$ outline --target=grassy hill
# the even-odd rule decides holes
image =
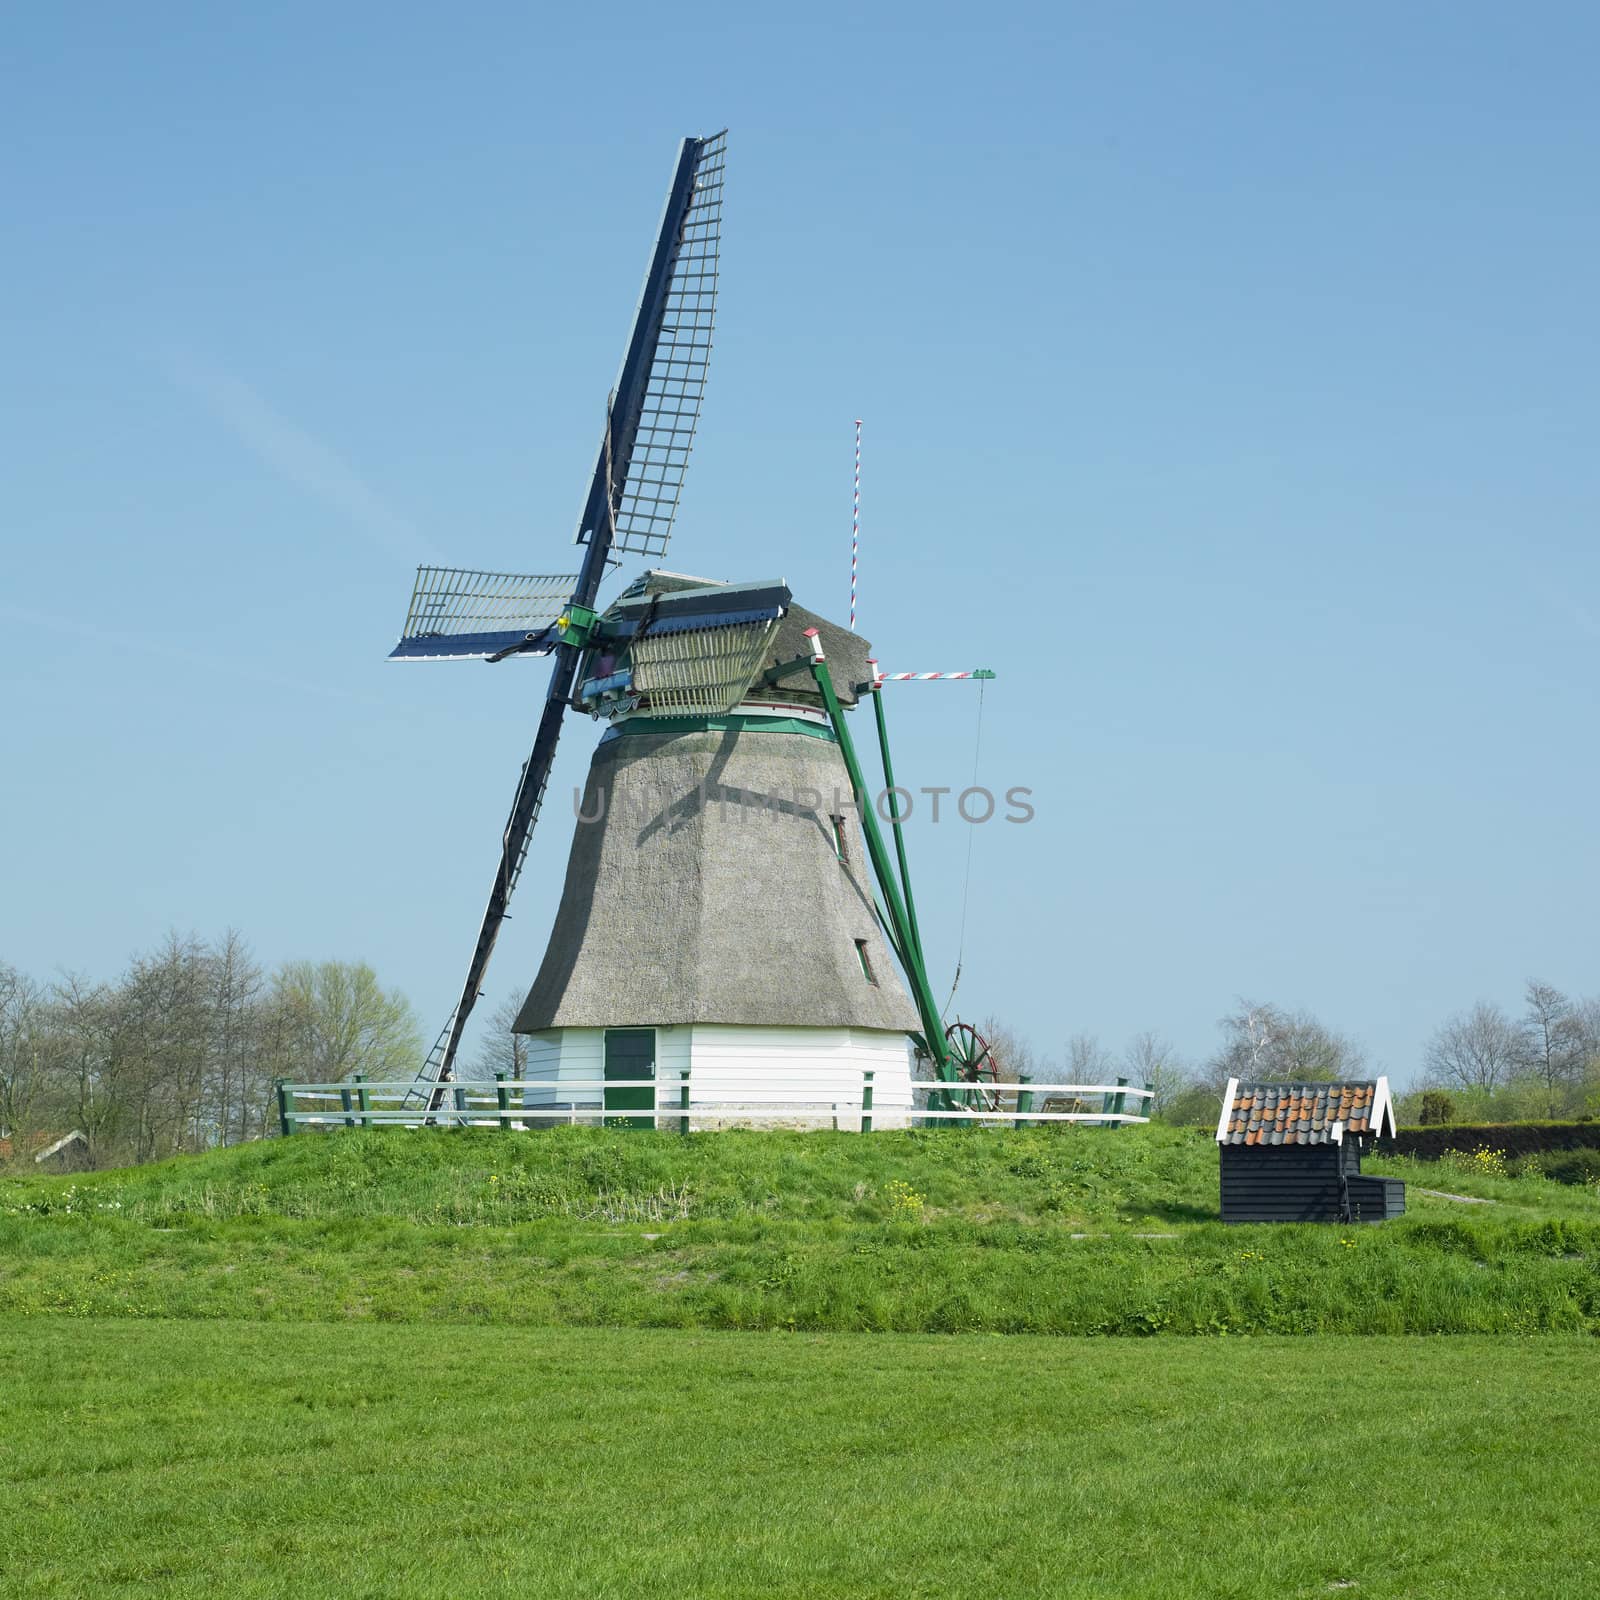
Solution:
[[[540,1132],[359,1130],[281,1140],[90,1177],[0,1181],[0,1313],[691,1328],[1096,1334],[1600,1332],[1600,1194],[1529,1178],[1510,1180],[1403,1162],[1387,1166],[1412,1180],[1407,1218],[1377,1227],[1225,1227],[1216,1221],[1216,1149],[1204,1134],[1151,1127],[1125,1130],[917,1131],[871,1135],[731,1132],[692,1136],[585,1129]],[[1494,1199],[1473,1207],[1419,1194],[1419,1178],[1429,1186]]]
[[[1412,1214],[1382,1227],[1224,1227],[1215,1220],[1216,1150],[1204,1135],[1152,1129],[839,1135],[338,1131],[77,1179],[0,1179],[0,1386],[11,1400],[0,1470],[0,1593],[50,1600],[79,1596],[811,1596],[1285,1600],[1345,1592],[1456,1600],[1600,1591],[1592,1396],[1600,1351],[1600,1199],[1590,1190],[1406,1164],[1411,1183],[1494,1199],[1470,1206],[1411,1192]],[[1027,1334],[1295,1334],[1294,1338],[1085,1339]],[[1388,1333],[1502,1334],[1448,1339],[1302,1336]]]

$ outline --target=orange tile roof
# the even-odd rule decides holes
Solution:
[[[1341,1142],[1343,1135],[1374,1135],[1382,1132],[1384,1123],[1394,1132],[1393,1113],[1386,1079],[1324,1083],[1242,1082],[1230,1079],[1223,1118],[1219,1122],[1217,1141],[1235,1145],[1315,1145]]]

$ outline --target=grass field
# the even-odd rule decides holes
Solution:
[[[544,1133],[357,1131],[282,1140],[89,1179],[0,1181],[0,1314],[856,1331],[1048,1333],[1062,1335],[1579,1332],[1600,1331],[1600,1194],[1531,1178],[1510,1180],[1428,1169],[1438,1187],[1493,1194],[1495,1205],[1461,1206],[1411,1191],[1408,1217],[1380,1227],[1225,1227],[1215,1220],[1216,1149],[1203,1135],[1151,1127],[1134,1131],[831,1134],[729,1133],[694,1137],[566,1128]]]
[[[1600,1349],[1592,1339],[1134,1341],[118,1322],[49,1318],[0,1322],[7,1447],[0,1469],[0,1590],[9,1596],[377,1596],[1074,1597],[1309,1597],[1343,1593],[1396,1600],[1589,1597],[1600,1591],[1600,1531],[1593,1514]]]
[[[1600,1592],[1594,1396],[1600,1375],[1600,1195],[1536,1179],[1405,1163],[1411,1214],[1381,1227],[1224,1227],[1215,1220],[1216,1150],[1204,1135],[1157,1129],[676,1136],[573,1128],[543,1133],[338,1131],[77,1179],[0,1178],[0,1596],[459,1596],[1310,1597],[1587,1597]],[[1419,1194],[1423,1186],[1494,1201],[1470,1206]]]

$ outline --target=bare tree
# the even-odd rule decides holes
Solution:
[[[1572,1006],[1571,1017],[1575,1049],[1581,1063],[1580,1070],[1585,1071],[1600,1067],[1600,997],[1589,997],[1575,1001]]]
[[[1576,1080],[1581,1076],[1585,1058],[1581,1022],[1570,999],[1554,987],[1530,978],[1524,990],[1525,1006],[1523,1021],[1531,1065],[1545,1092],[1548,1114],[1555,1115],[1563,1108]]]
[[[486,1079],[502,1073],[514,1080],[525,1079],[529,1054],[527,1037],[512,1031],[522,1003],[520,994],[513,993],[506,996],[489,1016],[474,1062],[476,1074]]]
[[[43,1111],[48,1085],[49,1056],[46,997],[34,981],[6,963],[0,963],[0,1135],[11,1139],[14,1154],[25,1154],[36,1127],[36,1114]]]
[[[1116,1074],[1116,1062],[1094,1034],[1081,1033],[1073,1036],[1067,1041],[1067,1064],[1069,1082],[1085,1086],[1110,1083]]]
[[[198,939],[173,932],[152,953],[135,957],[117,992],[123,1065],[120,1077],[126,1133],[131,1124],[135,1161],[146,1161],[208,1146],[214,1140],[204,1122],[205,1090],[209,1061],[208,952]]]
[[[271,1062],[266,1058],[265,979],[246,942],[231,928],[209,949],[210,1067],[205,1119],[217,1142],[231,1145],[260,1135],[268,1125],[271,1100]]]
[[[94,983],[80,975],[66,974],[52,987],[51,1000],[57,1030],[53,1066],[69,1126],[83,1131],[88,1141],[90,1165],[106,1165],[121,1141],[128,1111],[123,1078],[133,1078],[118,994],[109,985]]]
[[[1427,1045],[1424,1058],[1427,1075],[1440,1084],[1453,1084],[1468,1090],[1492,1091],[1510,1082],[1529,1060],[1529,1042],[1526,1030],[1496,1006],[1481,1002],[1469,1010],[1458,1014],[1441,1026]]]
[[[1224,1042],[1206,1065],[1204,1082],[1218,1093],[1229,1078],[1263,1081],[1332,1081],[1357,1076],[1365,1066],[1365,1052],[1356,1041],[1332,1028],[1305,1010],[1291,1012],[1277,1006],[1240,1001],[1236,1010],[1219,1022]]]
[[[1190,1086],[1193,1074],[1166,1039],[1154,1032],[1144,1031],[1134,1036],[1124,1051],[1122,1061],[1125,1074],[1134,1086],[1152,1088],[1153,1095],[1146,1108],[1150,1116],[1165,1117]]]

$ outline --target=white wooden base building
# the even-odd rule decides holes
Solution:
[[[699,1023],[647,1029],[568,1028],[529,1035],[524,1080],[540,1085],[525,1092],[524,1104],[544,1108],[593,1107],[602,1091],[578,1086],[632,1077],[637,1068],[656,1080],[655,1101],[665,1128],[677,1126],[667,1115],[677,1106],[687,1072],[694,1109],[689,1122],[694,1130],[736,1127],[831,1127],[858,1132],[864,1073],[872,1073],[874,1128],[905,1127],[912,1107],[913,1050],[905,1033],[845,1028],[761,1027]]]

